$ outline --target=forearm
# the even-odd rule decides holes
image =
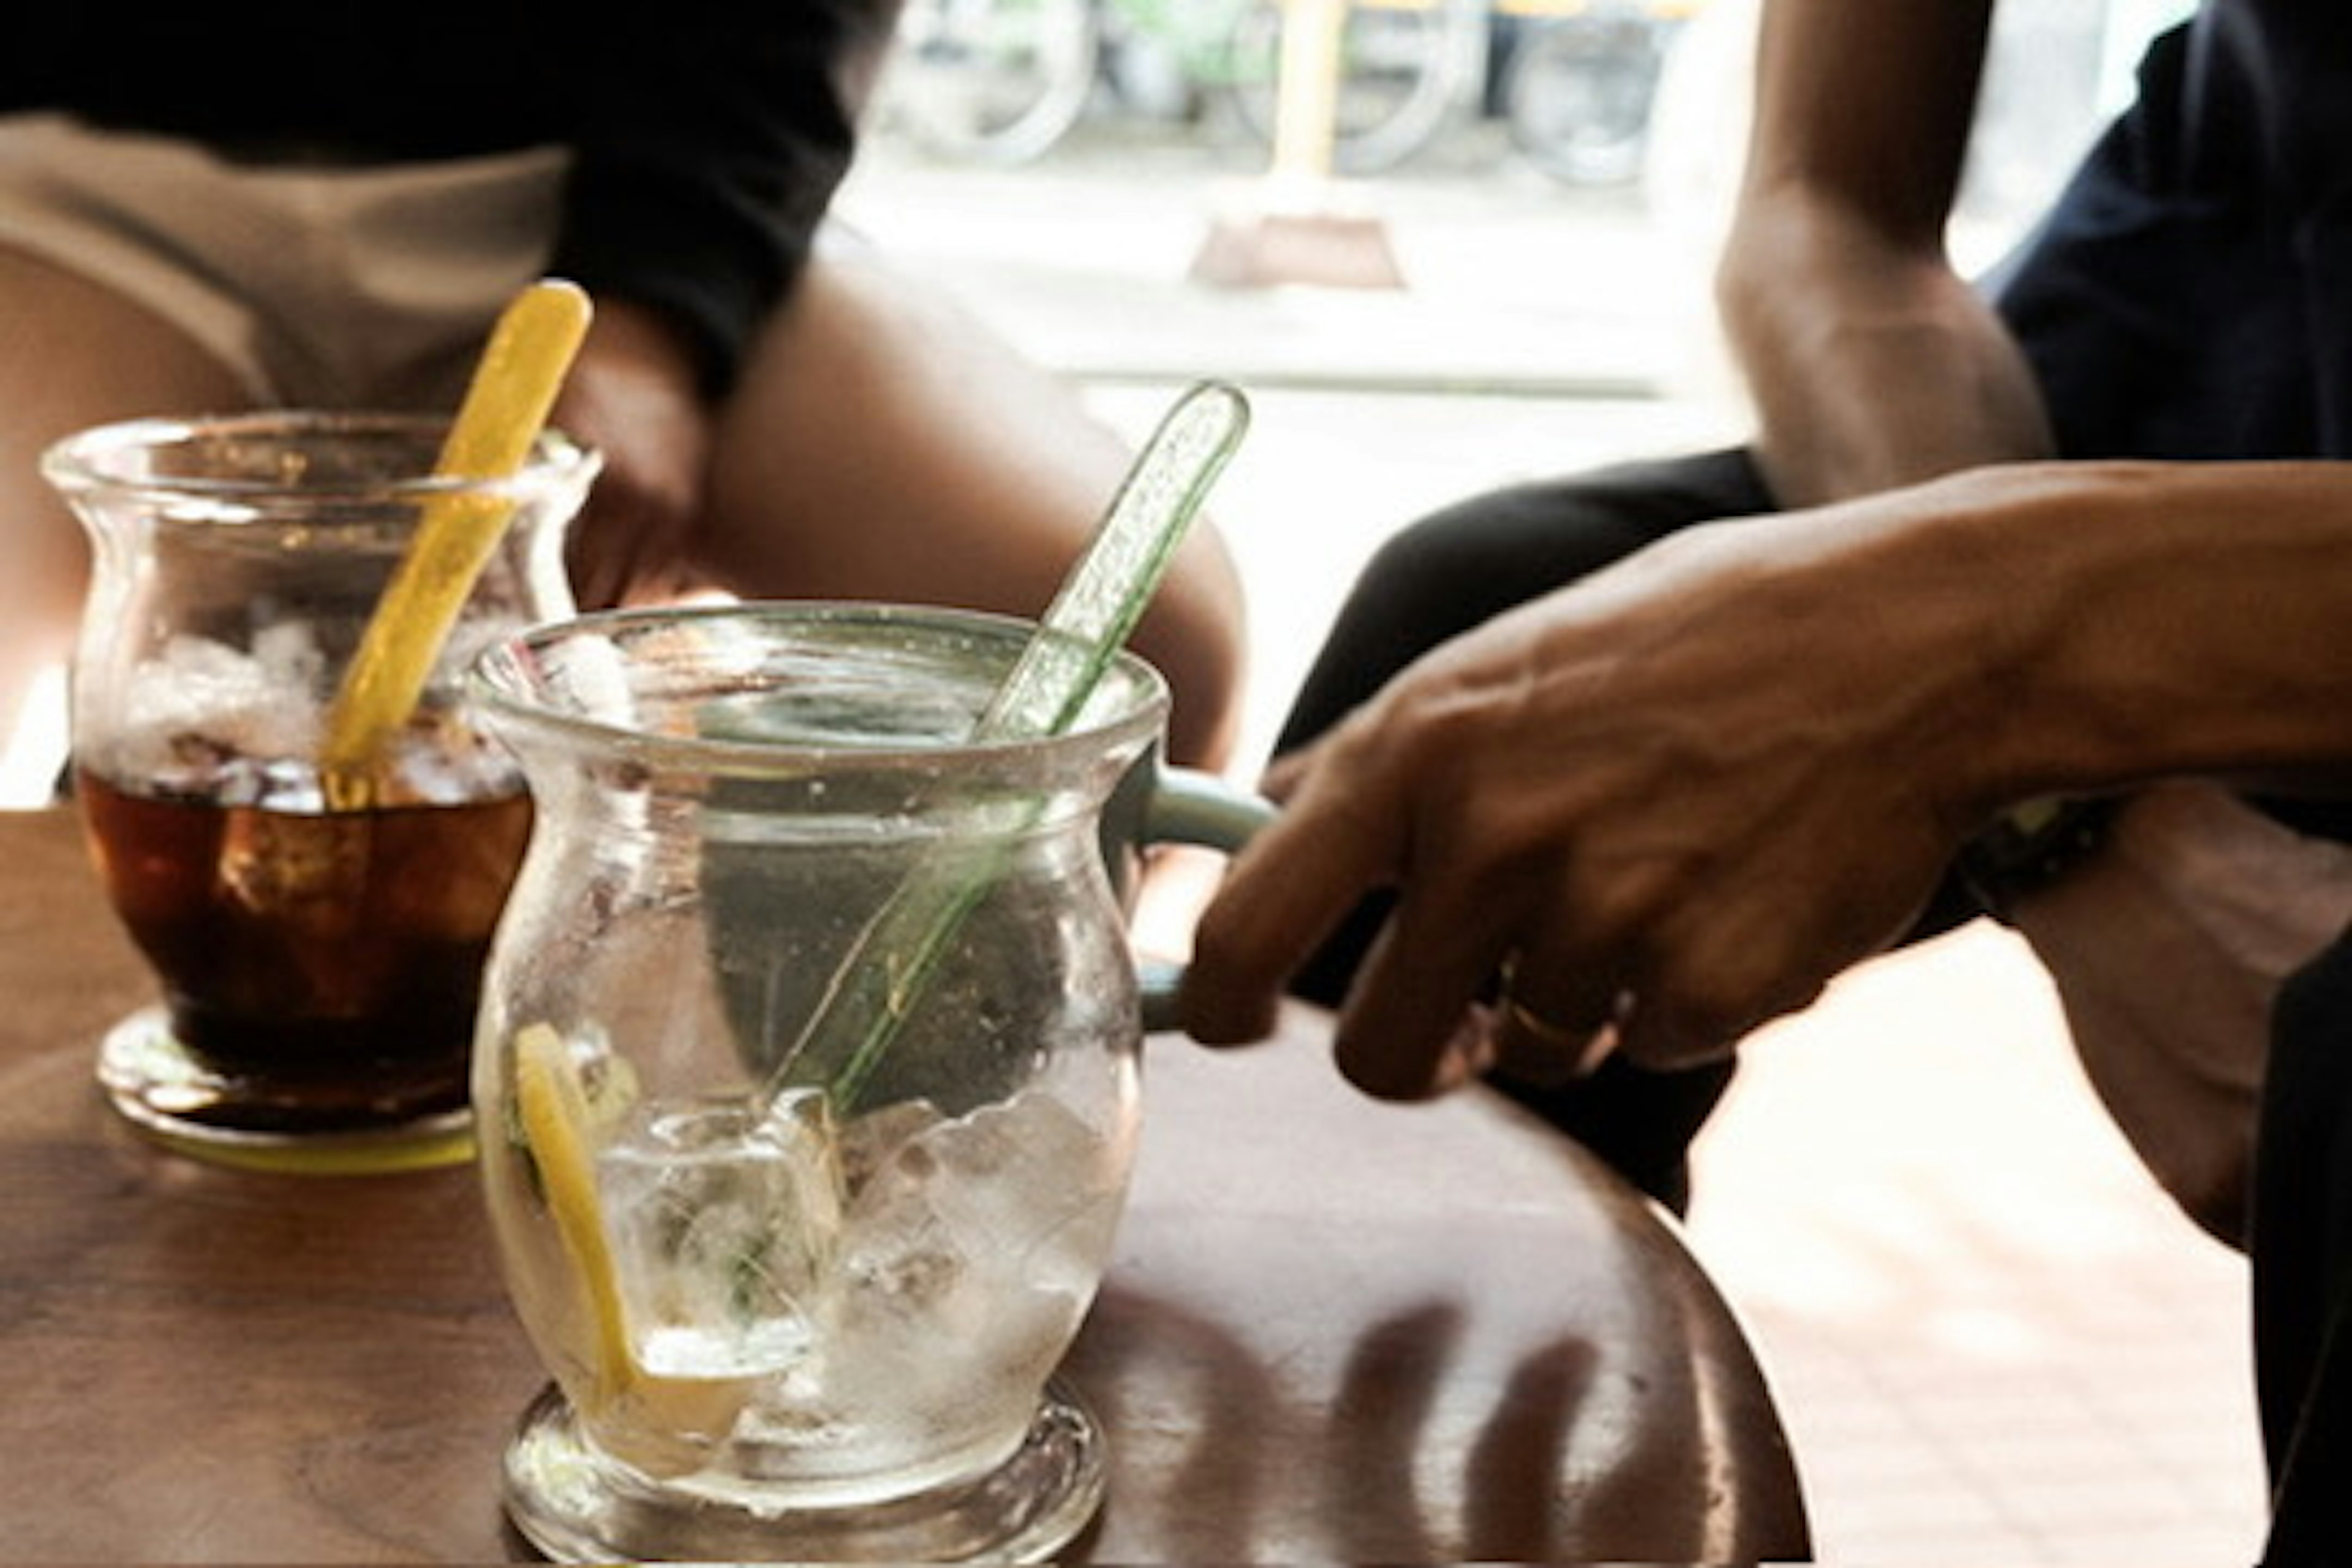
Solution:
[[[2141,792],[2111,817],[2097,852],[2055,882],[2016,900],[2007,916],[2052,974],[2080,1061],[2094,1088],[2153,1175],[2208,1232],[2233,1246],[2244,1246],[2248,1174],[2273,1008],[2280,985],[2344,930],[2352,914],[2352,852],[2341,844],[2300,836],[2215,786],[2184,782]]]
[[[1344,1009],[1337,1050],[1356,1081],[1381,1094],[1424,1093],[1442,1080],[1468,996],[1508,961],[1517,999],[1554,1023],[1614,1026],[1628,1055],[1655,1067],[1706,1058],[1909,929],[1958,846],[2004,806],[2053,791],[2119,789],[2169,776],[2260,770],[2324,784],[2352,773],[2352,466],[2032,464],[1983,468],[1828,508],[1685,529],[1591,577],[1492,619],[1416,662],[1300,759],[1284,815],[1239,856],[1196,934],[1187,1023],[1204,1041],[1251,1039],[1266,1026],[1273,992],[1368,889],[1394,888],[1399,903]]]
[[[1979,464],[2047,457],[2051,447],[2037,392],[2004,327],[1948,264],[1943,238],[1967,148],[1990,8],[1989,0],[1773,0],[1761,17],[1755,121],[1738,208],[1717,279],[1724,328],[1756,403],[1766,476],[1787,506],[1845,500]]]
[[[1718,296],[1727,336],[1749,391],[1759,423],[1757,450],[1768,480],[1786,506],[1813,505],[1864,495],[1984,464],[2037,459],[2053,454],[2041,395],[2015,342],[1984,300],[1946,266],[1939,252],[1892,242],[1828,203],[1793,197],[1758,204],[1743,216],[1718,277]]]
[[[1912,557],[1906,591],[1931,606],[1958,597],[1985,607],[1968,702],[1988,721],[1970,744],[1965,774],[1986,809],[2044,793],[2116,790],[2168,776],[2201,775],[2291,789],[2335,790],[2352,780],[2352,466],[2305,463],[2027,465],[1972,473],[1896,498],[1898,513],[1921,506],[1945,513],[1941,525],[1902,531],[1896,550]],[[1921,613],[1893,597],[1862,611],[1895,616]],[[1935,582],[1937,572],[1953,574],[1949,594]]]

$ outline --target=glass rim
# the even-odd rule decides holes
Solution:
[[[436,474],[429,455],[421,471],[410,475],[299,483],[228,474],[162,474],[136,469],[127,459],[132,455],[184,447],[214,435],[295,441],[323,437],[412,437],[429,454],[436,455],[453,417],[446,414],[380,410],[262,409],[232,414],[150,416],[91,426],[61,437],[44,450],[37,465],[44,478],[62,494],[210,500],[257,507],[391,500],[404,502],[457,493],[526,494],[555,483],[591,480],[602,466],[599,453],[551,426],[537,432],[523,464],[511,475],[485,479]]]
[[[1011,615],[960,607],[851,600],[747,600],[729,603],[649,606],[597,611],[536,626],[495,640],[471,660],[462,681],[468,699],[498,719],[575,742],[616,748],[639,763],[740,775],[804,773],[816,766],[863,771],[937,770],[950,757],[965,764],[1051,767],[1096,754],[1126,742],[1148,742],[1162,730],[1171,698],[1166,679],[1154,665],[1125,647],[1115,652],[1105,677],[1120,676],[1134,685],[1134,698],[1109,713],[1085,712],[1065,731],[1036,737],[835,745],[736,737],[674,734],[533,701],[519,681],[547,650],[570,640],[613,639],[616,634],[694,624],[799,625],[966,632],[1017,648],[1036,630],[1037,622]]]

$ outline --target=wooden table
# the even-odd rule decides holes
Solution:
[[[1110,1434],[1110,1500],[1074,1557],[1108,1561],[1749,1560],[1804,1557],[1808,1536],[1793,1462],[1749,1347],[1667,1221],[1562,1139],[1481,1093],[1404,1110],[1356,1098],[1329,1070],[1316,1015],[1301,1010],[1280,1042],[1220,1056],[1170,1037],[1150,1047],[1145,1149],[1118,1260],[1066,1370]],[[70,816],[0,813],[0,1558],[58,1561],[480,1561],[529,1555],[502,1522],[496,1493],[500,1446],[541,1376],[502,1296],[470,1170],[340,1179],[268,1175],[205,1166],[145,1143],[102,1107],[89,1073],[100,1030],[151,992],[85,866]]]

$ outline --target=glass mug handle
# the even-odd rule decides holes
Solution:
[[[1140,845],[1185,845],[1231,851],[1238,848],[1275,816],[1276,808],[1265,799],[1204,771],[1149,763],[1140,772],[1149,782],[1141,799],[1136,842]],[[1178,1028],[1177,1001],[1184,966],[1176,961],[1154,960],[1138,964],[1143,1027],[1148,1034]]]

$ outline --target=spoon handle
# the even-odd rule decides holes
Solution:
[[[977,725],[974,739],[998,740],[1056,734],[1073,721],[1113,657],[1134,629],[1207,493],[1246,433],[1250,410],[1242,394],[1225,383],[1205,382],[1193,386],[1165,416],[1128,474],[1104,519]]]
[[[1071,725],[1142,612],[1211,487],[1246,432],[1249,407],[1240,392],[1221,383],[1203,383],[1191,389],[1168,413],[1135,461],[1091,541],[974,728],[974,741],[1008,741],[1056,734]],[[772,1084],[780,1088],[797,1063],[839,1061],[827,1084],[835,1106],[845,1111],[856,1102],[962,922],[1001,874],[1005,847],[994,843],[941,846],[914,868],[857,935],[794,1046],[777,1068]]]

